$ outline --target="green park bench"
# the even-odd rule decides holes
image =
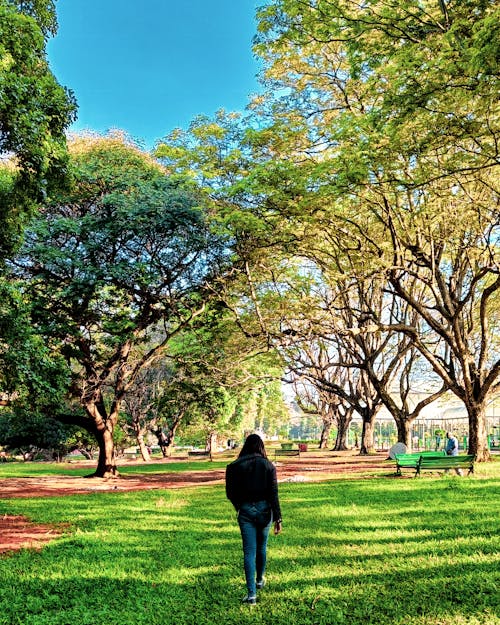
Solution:
[[[438,471],[454,469],[468,469],[468,475],[474,471],[474,465],[475,455],[459,455],[457,456],[431,457],[422,456],[420,459],[416,468],[416,476],[420,474],[424,470],[437,472]]]
[[[402,454],[398,454],[395,456],[396,464],[396,471],[397,475],[402,475],[402,469],[404,468],[417,470],[417,466],[421,458],[424,457],[435,458],[435,457],[439,458],[446,457],[446,451],[424,451],[422,452]]]

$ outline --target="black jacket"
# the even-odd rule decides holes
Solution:
[[[243,503],[262,501],[267,501],[271,507],[274,521],[281,520],[281,513],[278,495],[276,468],[270,461],[259,454],[252,454],[240,457],[226,467],[226,495],[237,511]]]

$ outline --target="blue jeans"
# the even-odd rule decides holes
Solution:
[[[269,505],[265,500],[253,503],[244,503],[240,508],[238,514],[238,521],[241,533],[243,545],[244,563],[244,568],[247,588],[249,596],[256,596],[256,580],[261,581],[265,572],[266,562],[267,541],[272,520],[272,513]]]

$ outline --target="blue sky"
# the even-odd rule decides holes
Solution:
[[[251,95],[260,90],[256,77],[258,65],[251,51],[252,38],[255,33],[255,10],[262,0],[56,0],[59,32],[48,44],[48,56],[51,67],[59,82],[74,91],[79,105],[78,120],[70,130],[88,129],[103,132],[111,128],[121,128],[149,148],[175,127],[187,127],[190,120],[198,114],[210,115],[220,108],[233,111],[244,109]]]

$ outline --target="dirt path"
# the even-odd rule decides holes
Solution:
[[[16,478],[0,479],[0,498],[10,498],[45,497],[110,491],[115,492],[123,492],[141,490],[179,488],[194,486],[220,484],[224,482],[225,469],[206,471],[192,471],[180,473],[143,474],[130,476],[124,475],[117,479],[106,479],[65,476],[53,476],[30,478]],[[335,454],[307,452],[300,459],[281,461],[277,463],[278,482],[320,481],[342,476],[368,477],[378,470],[391,468],[386,461],[387,454],[379,454],[375,456],[361,457],[350,452],[342,452]],[[55,537],[61,532],[61,528],[37,525],[20,516],[0,516],[0,554],[22,548],[40,548]]]

